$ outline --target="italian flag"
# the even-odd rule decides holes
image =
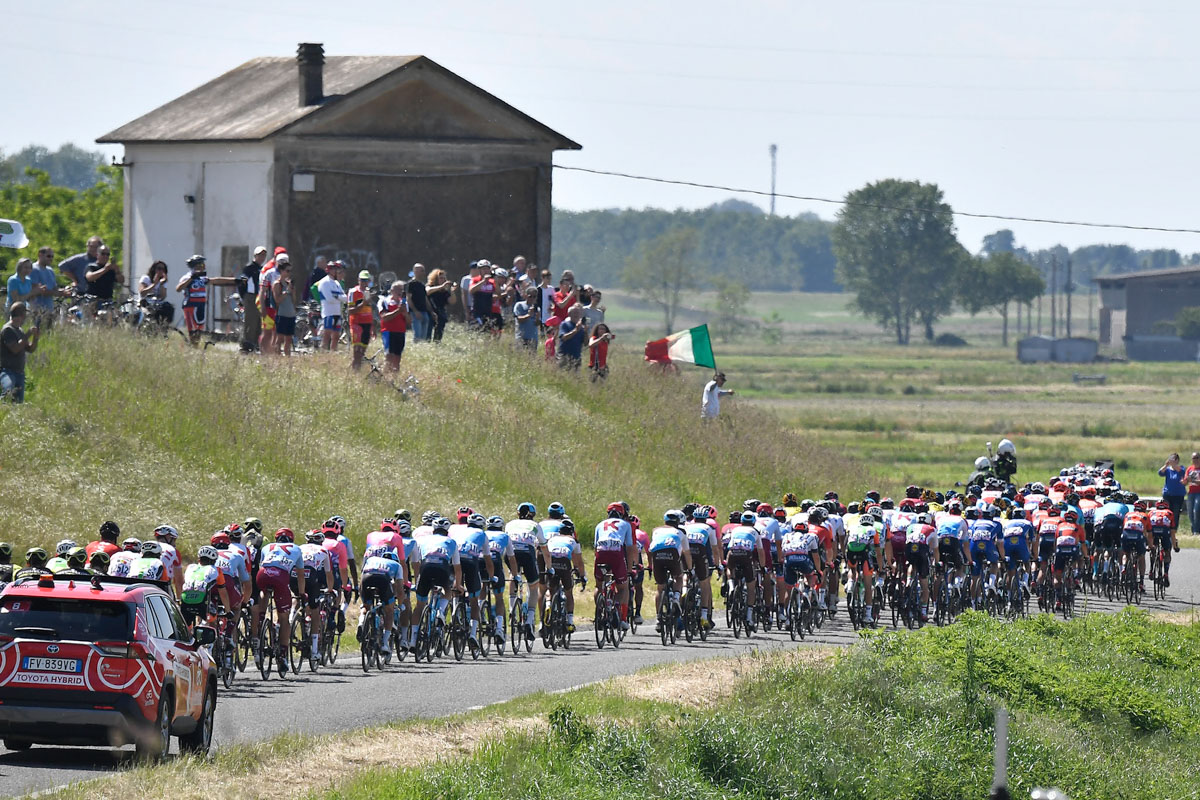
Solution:
[[[645,349],[645,361],[661,363],[686,362],[715,369],[715,362],[707,324],[671,334],[663,339],[647,342]]]

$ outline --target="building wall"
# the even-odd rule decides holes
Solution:
[[[1131,336],[1145,336],[1157,334],[1153,324],[1160,321],[1173,321],[1182,308],[1200,305],[1200,278],[1185,278],[1171,277],[1162,279],[1129,280],[1126,284],[1126,305],[1125,334]]]
[[[178,306],[180,296],[174,292],[174,285],[187,271],[186,260],[196,252],[208,258],[210,275],[219,275],[231,265],[222,263],[222,253],[238,247],[251,251],[256,244],[269,244],[270,202],[270,177],[273,147],[268,144],[177,144],[127,145],[124,159],[134,165],[126,170],[127,244],[127,279],[133,286],[154,260],[166,261],[169,272],[169,298]],[[212,300],[221,305],[227,293],[223,289]]]

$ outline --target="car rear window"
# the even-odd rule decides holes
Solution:
[[[0,634],[18,638],[78,641],[130,641],[133,618],[129,606],[125,602],[114,601],[78,600],[36,597],[6,597],[0,604]]]

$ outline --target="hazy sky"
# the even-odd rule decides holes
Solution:
[[[1200,4],[1183,0],[842,0],[838,2],[494,2],[276,2],[0,0],[6,30],[5,125],[0,130],[0,149],[10,151],[31,143],[94,146],[93,139],[256,55],[291,56],[300,41],[324,42],[327,54],[424,54],[584,145],[583,151],[558,153],[555,163],[763,190],[769,189],[769,143],[778,144],[778,192],[837,198],[869,181],[891,177],[937,182],[956,211],[1200,229],[1194,141],[1200,132],[1200,56],[1196,50]],[[562,208],[703,207],[730,195],[725,192],[636,182],[560,171],[555,174],[554,204]],[[983,234],[1008,226],[1027,247],[1115,242],[1200,252],[1200,235],[1098,230],[959,218],[960,239],[975,251]],[[831,218],[835,206],[780,199],[780,214],[810,210]]]

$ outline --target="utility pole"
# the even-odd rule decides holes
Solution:
[[[1039,295],[1037,301],[1037,334],[1042,336],[1042,303],[1043,295]]]
[[[1090,336],[1094,331],[1093,308],[1095,290],[1093,289],[1088,292],[1088,332]]]
[[[1051,338],[1057,338],[1057,286],[1058,268],[1057,255],[1052,256],[1051,285],[1050,313],[1051,319]]]
[[[776,210],[776,166],[777,144],[769,144],[769,151],[771,162],[771,187],[770,210],[770,216],[774,218]]]
[[[1072,295],[1074,288],[1072,281],[1072,276],[1073,260],[1069,257],[1067,261],[1066,284],[1065,288],[1066,296],[1066,314],[1065,329],[1067,338],[1071,338],[1072,314]]]

